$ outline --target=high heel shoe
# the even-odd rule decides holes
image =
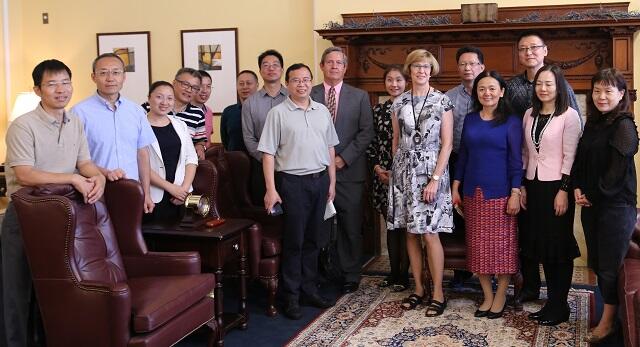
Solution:
[[[474,313],[474,317],[479,318],[486,317],[488,315],[489,311],[490,310],[483,310],[477,309]]]
[[[501,318],[503,315],[506,305],[506,302],[500,312],[494,312],[489,310],[486,316],[486,318],[490,319],[494,319]]]

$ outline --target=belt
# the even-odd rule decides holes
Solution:
[[[327,173],[327,169],[322,170],[322,171],[310,174],[304,175],[295,175],[282,172],[280,172],[280,174],[292,176],[302,178],[311,178],[316,179],[322,177]]]

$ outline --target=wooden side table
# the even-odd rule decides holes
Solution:
[[[178,225],[143,225],[142,230],[149,247],[156,251],[199,251],[204,270],[214,272],[216,284],[214,289],[216,317],[220,333],[218,345],[223,347],[225,334],[231,329],[237,327],[246,330],[248,322],[248,312],[246,306],[247,293],[246,280],[248,276],[247,265],[247,231],[254,226],[254,221],[247,219],[226,219],[225,223],[212,229],[204,225],[196,228],[185,228]],[[236,263],[238,268],[237,274],[240,284],[240,298],[237,312],[224,312],[223,301],[223,288],[224,266]]]

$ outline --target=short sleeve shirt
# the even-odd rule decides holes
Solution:
[[[463,83],[446,92],[446,94],[454,105],[453,114],[453,152],[458,154],[465,116],[473,111],[474,102],[472,96],[465,91]]]
[[[124,170],[127,178],[139,180],[137,156],[138,149],[146,147],[155,141],[155,136],[149,124],[143,109],[138,105],[120,96],[113,109],[110,103],[96,93],[76,105],[70,110],[82,120],[89,145],[92,160],[99,166],[109,170],[120,168]]]
[[[14,166],[31,166],[36,169],[53,173],[75,173],[78,162],[90,160],[89,150],[82,123],[79,118],[71,113],[66,112],[63,118],[62,125],[55,117],[51,116],[39,105],[36,109],[19,117],[12,123],[7,131],[6,140],[7,152],[5,164],[6,168],[7,190],[9,196],[21,188],[16,179]]]
[[[284,102],[274,107],[268,114],[260,139],[258,151],[275,156],[275,171],[296,175],[305,175],[320,172],[330,165],[329,148],[336,146],[339,142],[329,111],[325,106],[310,99],[310,103],[307,109],[303,109],[287,97]]]

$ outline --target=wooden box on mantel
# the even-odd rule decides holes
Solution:
[[[478,23],[491,22],[496,23],[498,16],[497,17],[498,8],[497,3],[480,3],[476,4],[461,4],[462,22],[465,23]]]

